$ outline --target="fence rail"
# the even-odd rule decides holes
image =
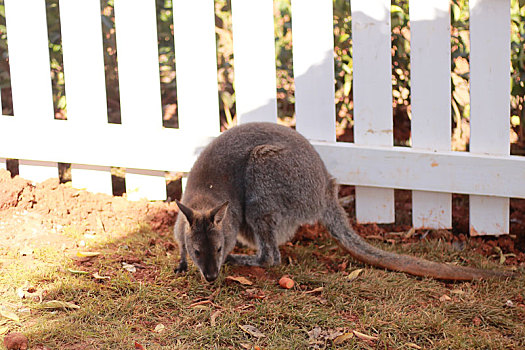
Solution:
[[[471,152],[451,152],[450,13],[448,0],[411,0],[411,61],[412,147],[393,147],[390,4],[389,0],[351,0],[353,58],[354,144],[337,143],[335,134],[333,17],[332,1],[292,1],[292,18],[296,129],[310,139],[340,183],[356,185],[356,215],[359,222],[394,222],[394,188],[413,190],[413,223],[415,227],[450,228],[452,219],[451,193],[469,194],[471,234],[500,234],[509,232],[509,197],[525,198],[525,158],[509,155],[510,4],[508,0],[470,0]],[[160,89],[155,0],[114,0],[122,124],[108,124],[101,24],[100,0],[59,0],[68,120],[54,120],[50,75],[45,0],[4,0],[6,16],[14,116],[0,116],[0,167],[6,167],[6,158],[19,159],[20,175],[35,181],[57,176],[57,162],[71,163],[73,186],[111,194],[111,167],[125,167],[127,192],[153,199],[166,199],[165,171],[188,171],[199,152],[219,131],[214,4],[211,0],[173,0],[179,129],[163,128]],[[239,122],[277,121],[276,78],[272,0],[232,1],[236,103]]]

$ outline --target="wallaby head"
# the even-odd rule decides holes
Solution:
[[[210,210],[195,210],[176,201],[179,208],[188,222],[188,231],[184,234],[186,248],[189,255],[199,269],[203,277],[209,282],[215,281],[219,274],[223,262],[225,258],[225,235],[222,224],[228,205],[228,201]]]

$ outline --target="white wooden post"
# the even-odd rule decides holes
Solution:
[[[355,145],[393,146],[393,138],[392,93],[391,70],[391,41],[390,0],[354,0],[351,6],[352,16],[353,68],[354,126]],[[395,221],[394,204],[394,189],[373,188],[361,186],[356,186],[356,217],[359,222],[371,222],[386,223]]]
[[[240,0],[232,0],[232,19],[234,58],[236,108],[238,122],[242,123],[258,121],[277,122],[276,78],[274,26],[273,13],[273,2],[265,0],[254,0],[250,1]]]
[[[155,0],[144,1],[136,0],[115,0],[115,19],[121,105],[121,113],[122,127],[128,131],[130,136],[136,138],[136,142],[140,144],[142,140],[140,134],[162,130],[162,112],[160,88]],[[129,199],[136,200],[142,198],[147,198],[151,200],[166,200],[166,183],[163,171],[128,169],[126,171],[126,191]],[[137,153],[135,157],[163,157],[167,154],[165,149],[159,149],[156,153],[147,152]]]
[[[292,0],[293,59],[294,65],[296,126],[297,130],[310,140],[336,142],[335,128],[334,65],[333,18],[333,3],[329,1],[316,1]]]
[[[449,12],[450,4],[448,0],[410,0],[411,57],[411,96],[412,118],[411,130],[413,147],[426,149],[434,151],[449,151],[451,147],[451,127],[450,46],[450,16]],[[451,194],[422,191],[412,191],[412,219],[414,228],[451,228],[452,224],[451,201]],[[434,168],[441,165],[437,163],[433,163]],[[428,179],[429,183],[434,181],[433,177]]]
[[[176,62],[178,113],[179,126],[185,133],[209,136],[217,136],[220,131],[220,125],[218,95],[217,64],[215,29],[215,10],[213,1],[203,0],[173,0],[174,37]],[[186,183],[185,176],[182,180],[182,190],[184,191]],[[195,42],[199,43],[198,54],[195,50]],[[199,71],[199,79],[195,78],[195,73]],[[198,19],[191,15],[199,13]]]
[[[50,73],[50,65],[47,31],[45,0],[30,0],[26,1],[10,0],[5,0],[6,25],[9,35],[8,46],[10,59],[11,81],[14,115],[17,120],[24,120],[28,128],[35,128],[44,131],[48,122],[54,120],[54,112]],[[57,162],[37,162],[20,159],[19,164],[19,174],[28,179],[35,182],[40,182],[52,177],[58,177]],[[29,141],[21,139],[15,146],[22,148],[35,147]]]
[[[220,130],[218,95],[217,67],[214,2],[207,0],[173,0],[174,35],[176,63],[178,111],[179,127],[184,133],[202,136],[215,136],[219,134]]]
[[[471,95],[470,140],[470,152],[499,155],[508,155],[510,148],[509,132],[510,96],[510,2],[506,0],[470,0],[470,39],[471,43],[470,64],[470,91]],[[483,197],[471,195],[469,200],[470,204],[470,235],[487,234],[504,234],[509,232],[509,199],[502,197]]]
[[[67,123],[71,123],[93,136],[93,141],[88,144],[67,145],[67,147],[73,147],[79,152],[105,152],[102,146],[108,145],[99,141],[99,130],[107,125],[107,111],[103,51],[100,2],[90,1],[60,0],[60,13],[65,79],[65,84],[67,103]],[[86,189],[92,192],[98,192],[112,194],[111,168],[107,167],[72,164],[71,174],[73,187]]]

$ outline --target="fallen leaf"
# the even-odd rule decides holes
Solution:
[[[90,272],[80,270],[76,270],[68,268],[69,269],[67,269],[70,273],[75,274],[85,275],[89,273]]]
[[[69,302],[60,301],[56,300],[53,300],[45,302],[39,306],[44,309],[50,309],[48,310],[57,309],[61,309],[65,310],[70,309],[80,309],[80,306],[77,305]]]
[[[136,267],[134,265],[130,264],[129,264],[126,262],[122,262],[122,267],[129,272],[134,273],[136,272]]]
[[[100,275],[96,272],[92,274],[92,277],[99,280],[108,279],[109,281],[110,277],[111,276],[102,276]]]
[[[282,276],[278,283],[281,287],[285,289],[292,289],[295,283],[292,279],[286,276]]]
[[[320,336],[322,332],[321,328],[317,327],[314,328],[308,332],[307,333],[309,336],[309,340],[311,341],[315,340]]]
[[[9,328],[10,327],[4,326],[2,327],[0,327],[0,335],[6,334],[8,332]]]
[[[264,334],[257,329],[256,327],[249,325],[239,325],[240,328],[245,332],[257,338],[260,338],[265,337],[265,334]]]
[[[482,320],[477,316],[476,316],[472,319],[472,323],[476,326],[480,326],[482,322]]]
[[[250,350],[252,349],[252,345],[251,344],[241,343],[240,346],[244,349]]]
[[[165,330],[165,326],[163,324],[159,324],[154,328],[154,332],[157,333],[161,333]]]
[[[20,333],[10,333],[4,337],[4,345],[7,349],[8,350],[27,350],[28,348],[28,338],[24,335]]]
[[[412,237],[416,231],[414,227],[411,228],[411,229],[407,231],[404,235],[404,238],[407,239]]]
[[[362,269],[357,269],[350,272],[350,274],[345,278],[349,281],[353,281],[358,278],[358,277],[361,273],[364,270]]]
[[[90,252],[84,251],[82,252],[77,252],[76,256],[77,255],[79,257],[95,257],[101,254],[100,252]]]
[[[408,347],[415,349],[422,349],[422,347],[416,344],[412,343],[406,343],[405,345]]]
[[[324,287],[318,287],[314,289],[309,291],[304,292],[304,294],[308,294],[321,293],[324,289]]]
[[[339,330],[330,329],[326,331],[325,332],[325,339],[333,340],[339,336],[343,335],[344,333]]]
[[[17,323],[21,322],[20,321],[19,316],[14,313],[10,311],[4,310],[0,310],[0,315]]]
[[[444,302],[451,301],[452,299],[451,297],[445,294],[443,295],[438,299],[442,302]]]
[[[140,344],[137,342],[135,342],[135,349],[138,350],[146,350],[146,348],[145,348]]]
[[[355,336],[362,340],[370,341],[374,341],[378,339],[378,337],[374,336],[367,335],[358,331],[354,330],[353,333]]]
[[[345,333],[336,337],[333,342],[335,344],[339,344],[345,341],[354,337],[354,333],[350,332],[346,333]]]
[[[228,276],[227,275],[226,280],[237,282],[243,285],[249,285],[249,286],[253,285],[253,282],[252,282],[246,278],[241,276]]]
[[[212,327],[215,327],[216,325],[216,320],[219,315],[221,312],[221,310],[217,310],[211,314],[210,319],[210,323]]]

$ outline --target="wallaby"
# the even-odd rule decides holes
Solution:
[[[192,259],[208,282],[216,281],[222,265],[226,262],[243,265],[258,266],[270,266],[280,264],[281,258],[278,247],[291,239],[301,224],[320,222],[351,256],[358,260],[377,267],[445,280],[466,280],[512,276],[509,272],[448,265],[384,251],[371,245],[354,232],[349,223],[345,212],[338,202],[338,186],[327,170],[318,153],[302,135],[290,128],[271,123],[247,123],[227,130],[209,144],[201,153],[190,172],[181,203],[176,201],[183,215],[178,215],[174,231],[180,250],[180,262],[176,272],[187,271],[187,254]],[[256,255],[238,255],[229,253],[234,249],[236,241],[257,249]]]

